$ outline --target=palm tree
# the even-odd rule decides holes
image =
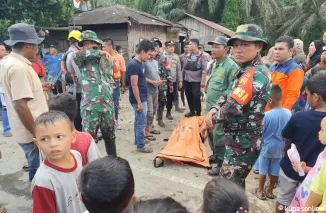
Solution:
[[[278,34],[290,35],[305,39],[305,40],[310,38],[319,39],[321,35],[323,30],[323,26],[326,22],[326,0],[295,0],[294,4],[284,7],[284,13],[288,15],[291,14],[290,18],[284,19],[285,20],[281,25],[281,27],[275,32]]]

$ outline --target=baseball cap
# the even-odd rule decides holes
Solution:
[[[220,36],[216,37],[214,41],[208,42],[208,45],[212,45],[215,44],[227,46],[228,38],[224,36]]]

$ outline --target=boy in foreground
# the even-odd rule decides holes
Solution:
[[[68,116],[72,124],[74,132],[75,130],[76,132],[76,138],[75,142],[72,143],[71,148],[73,150],[79,151],[80,155],[81,153],[83,166],[84,166],[88,163],[101,157],[100,153],[96,144],[93,138],[89,133],[85,132],[80,132],[75,129],[74,123],[77,116],[78,109],[77,102],[76,98],[72,95],[63,93],[65,94],[59,94],[53,97],[49,104],[49,109],[51,110],[55,110],[63,112]]]
[[[85,211],[85,207],[78,197],[77,179],[82,169],[82,156],[75,150],[70,151],[71,144],[76,140],[76,133],[69,118],[65,113],[58,111],[50,111],[40,115],[35,122],[35,135],[34,142],[46,157],[38,169],[32,182],[33,213],[80,213]]]
[[[263,143],[259,158],[259,177],[258,188],[256,192],[256,197],[262,200],[266,200],[266,197],[270,199],[275,199],[273,192],[274,185],[277,181],[280,169],[280,163],[282,156],[282,152],[284,148],[284,144],[283,140],[281,136],[282,131],[291,117],[291,112],[287,109],[282,107],[282,91],[279,85],[273,85],[271,91],[270,97],[267,103],[268,107],[272,110],[266,112],[263,122]],[[267,191],[264,191],[264,187],[266,180],[266,175],[270,175],[270,182],[268,186]]]
[[[123,213],[127,212],[131,204],[135,201],[136,197],[134,195],[135,186],[133,174],[128,161],[119,157],[111,156],[105,156],[90,163],[83,169],[80,175],[78,185],[79,185],[80,197],[87,209],[86,213]]]

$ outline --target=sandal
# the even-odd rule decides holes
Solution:
[[[157,139],[152,135],[147,135],[149,136],[145,136],[145,138],[151,141],[155,141]]]
[[[152,134],[160,134],[160,131],[156,130],[153,130],[149,132]]]
[[[270,199],[275,199],[276,197],[273,193],[269,194],[267,192],[265,196]]]
[[[266,200],[266,196],[265,195],[263,191],[261,195],[258,195],[258,189],[255,189],[253,194],[259,199],[262,200]]]

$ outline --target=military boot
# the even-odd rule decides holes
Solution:
[[[193,111],[191,111],[187,113],[186,112],[185,117],[191,117],[196,116],[196,113]]]
[[[214,167],[209,170],[208,171],[208,175],[211,176],[219,176],[220,170],[221,167],[217,166],[215,167]]]
[[[171,114],[171,112],[167,112],[166,117],[168,120],[173,120],[173,118]]]
[[[165,125],[162,119],[159,119],[158,121],[158,125],[163,128],[165,128]]]
[[[163,121],[163,111],[158,111],[157,113],[157,117],[158,125],[163,128],[165,128],[165,125]]]

